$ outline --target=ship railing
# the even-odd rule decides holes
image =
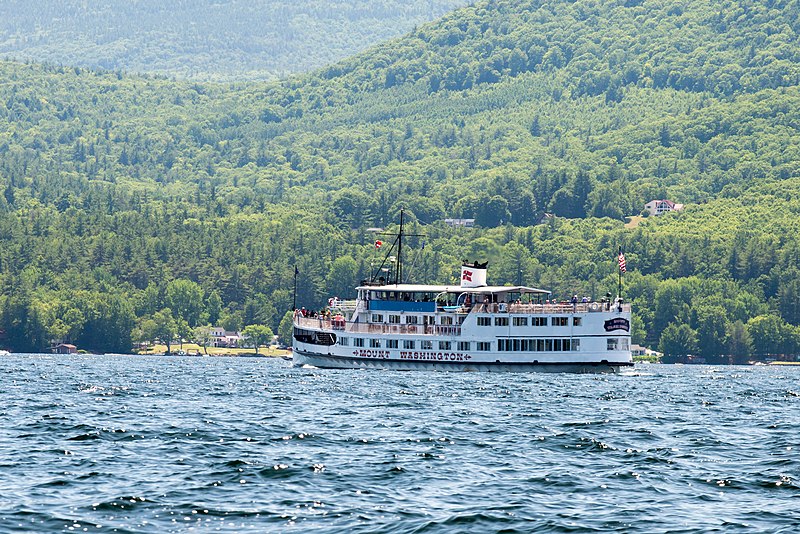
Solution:
[[[385,334],[418,335],[457,336],[461,336],[461,326],[451,325],[440,325],[388,324],[383,323],[377,324],[351,323],[340,320],[321,317],[307,317],[297,316],[294,320],[294,325],[299,328],[308,328],[337,330],[354,334]]]
[[[574,304],[569,302],[547,303],[543,304],[527,303],[504,303],[483,303],[473,306],[472,312],[477,313],[499,313],[522,314],[533,314],[588,313],[617,310],[621,307],[621,311],[626,312],[630,312],[631,308],[630,304],[624,303],[621,305],[611,302],[582,302]]]
[[[340,307],[343,311],[348,312],[352,312],[356,310],[357,304],[357,300],[353,299],[354,300],[340,300]]]

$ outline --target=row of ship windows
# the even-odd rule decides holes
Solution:
[[[471,342],[461,341],[454,343],[450,341],[438,341],[438,350],[452,350],[453,346],[457,346],[457,350],[462,351],[470,351],[472,346]],[[419,343],[419,348],[425,350],[434,350],[434,341],[430,340],[421,340]],[[403,340],[402,345],[403,349],[417,349],[417,340]],[[399,341],[395,339],[387,339],[385,342],[385,348],[399,348]],[[370,338],[369,341],[369,348],[382,348],[381,339]],[[477,342],[477,350],[483,350],[487,351],[491,350],[491,343],[487,342]],[[365,338],[352,338],[354,347],[365,347]],[[350,338],[346,337],[338,337],[340,346],[350,346]]]
[[[419,316],[413,315],[405,315],[405,324],[417,325],[421,322]],[[401,324],[401,316],[399,315],[390,314],[388,317],[388,324]],[[444,325],[453,325],[454,323],[453,317],[449,316],[442,316],[440,320],[439,324]],[[371,323],[384,323],[384,314],[372,314],[371,319]],[[434,316],[423,316],[423,320],[428,324],[434,324],[435,322]],[[459,319],[459,324],[463,323],[465,316],[461,316]]]
[[[478,326],[491,326],[492,322],[496,326],[509,326],[509,317],[505,316],[494,317],[486,316],[479,316],[477,319]],[[569,326],[569,317],[557,317],[549,317],[551,326]],[[531,326],[548,326],[548,317],[530,317]],[[516,327],[523,326],[528,326],[529,321],[529,317],[512,317],[512,324]],[[580,326],[582,317],[573,317],[572,326]]]
[[[551,326],[569,326],[569,317],[549,317],[545,316],[539,317],[511,317],[511,324],[516,327],[524,327],[529,325],[534,326],[548,326],[548,321]],[[477,316],[477,322],[478,326],[509,326],[509,316]],[[405,318],[405,324],[419,324],[419,317],[415,315],[407,315]],[[388,324],[401,324],[401,315],[388,315]],[[454,325],[453,317],[448,316],[444,316],[439,319],[441,325]],[[384,318],[383,314],[372,314],[371,323],[384,323]],[[580,326],[582,317],[573,317],[572,326]],[[434,319],[432,315],[428,324],[434,324]],[[464,316],[459,319],[459,324],[463,322]]]
[[[580,351],[580,339],[557,338],[555,339],[498,339],[497,344],[497,351],[532,352],[573,351]],[[607,338],[607,351],[629,350],[629,338]],[[458,351],[472,351],[472,342],[466,341],[460,341],[455,344]],[[476,342],[476,351],[492,351],[492,342]],[[434,350],[434,340],[421,340],[418,347],[423,350]],[[438,341],[438,350],[452,350],[454,344],[450,341]],[[417,348],[417,340],[403,340],[403,349],[413,350]],[[386,339],[385,348],[399,348],[399,340],[393,339]],[[369,348],[382,348],[381,339],[370,338],[369,343]],[[365,338],[353,338],[353,347],[365,347]],[[342,346],[350,346],[350,338],[341,336],[338,343]]]
[[[500,339],[498,342],[498,351],[531,352],[572,351],[580,351],[580,339]]]
[[[580,339],[566,339],[502,339],[498,340],[498,351],[530,352],[571,351],[580,351]],[[629,350],[629,338],[607,338],[607,351]]]

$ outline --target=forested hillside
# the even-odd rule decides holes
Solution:
[[[201,0],[164,2],[160,0],[109,0],[88,2],[81,0],[4,0],[0,5],[0,57],[82,67],[156,74],[201,80],[268,80],[321,67],[360,51],[376,43],[402,34],[455,8],[466,4],[467,0],[353,0],[338,2],[315,0]]]
[[[369,274],[375,255],[368,227],[391,225],[404,207],[426,237],[415,242],[407,270],[415,281],[453,282],[460,259],[489,259],[491,283],[525,282],[554,290],[557,295],[587,294],[597,297],[616,291],[615,250],[622,245],[629,260],[623,293],[635,306],[634,338],[676,356],[692,352],[715,362],[800,352],[800,246],[797,219],[800,208],[800,5],[796,2],[727,1],[712,7],[703,2],[540,2],[499,0],[461,9],[404,37],[308,75],[273,84],[210,85],[60,67],[0,63],[0,152],[3,321],[10,346],[31,350],[58,336],[98,350],[122,350],[171,316],[186,325],[267,323],[276,330],[290,305],[294,265],[299,269],[298,305],[317,307],[330,295],[351,296],[352,285]],[[622,222],[656,197],[687,204],[683,212],[647,219],[631,230]],[[444,217],[475,217],[480,229],[452,229],[443,224]],[[537,225],[545,211],[557,216]]]

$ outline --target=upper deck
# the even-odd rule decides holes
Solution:
[[[469,313],[502,316],[514,315],[519,316],[529,315],[533,316],[550,315],[591,314],[612,311],[631,312],[630,304],[622,303],[596,302],[572,304],[568,302],[539,304],[535,303],[481,303],[469,306],[463,305],[445,306],[430,302],[434,306],[431,312],[437,317],[458,317],[464,319]],[[436,335],[461,335],[461,327],[458,319],[451,325],[436,324],[436,320],[426,324],[398,324],[371,322],[346,322],[342,319],[336,320],[324,317],[308,317],[296,316],[294,325],[298,327],[305,328],[346,331],[353,333]],[[360,311],[378,311],[367,306],[368,302],[361,302],[366,307]],[[404,310],[393,310],[400,312]]]

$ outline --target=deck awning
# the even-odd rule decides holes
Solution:
[[[355,289],[360,290],[365,290],[385,292],[412,293],[432,293],[439,294],[443,293],[458,294],[466,293],[475,294],[491,294],[495,295],[500,294],[514,293],[523,294],[539,294],[546,295],[552,293],[546,290],[524,286],[489,286],[466,288],[459,285],[432,285],[410,284],[390,284],[392,285],[372,286],[360,286]]]

